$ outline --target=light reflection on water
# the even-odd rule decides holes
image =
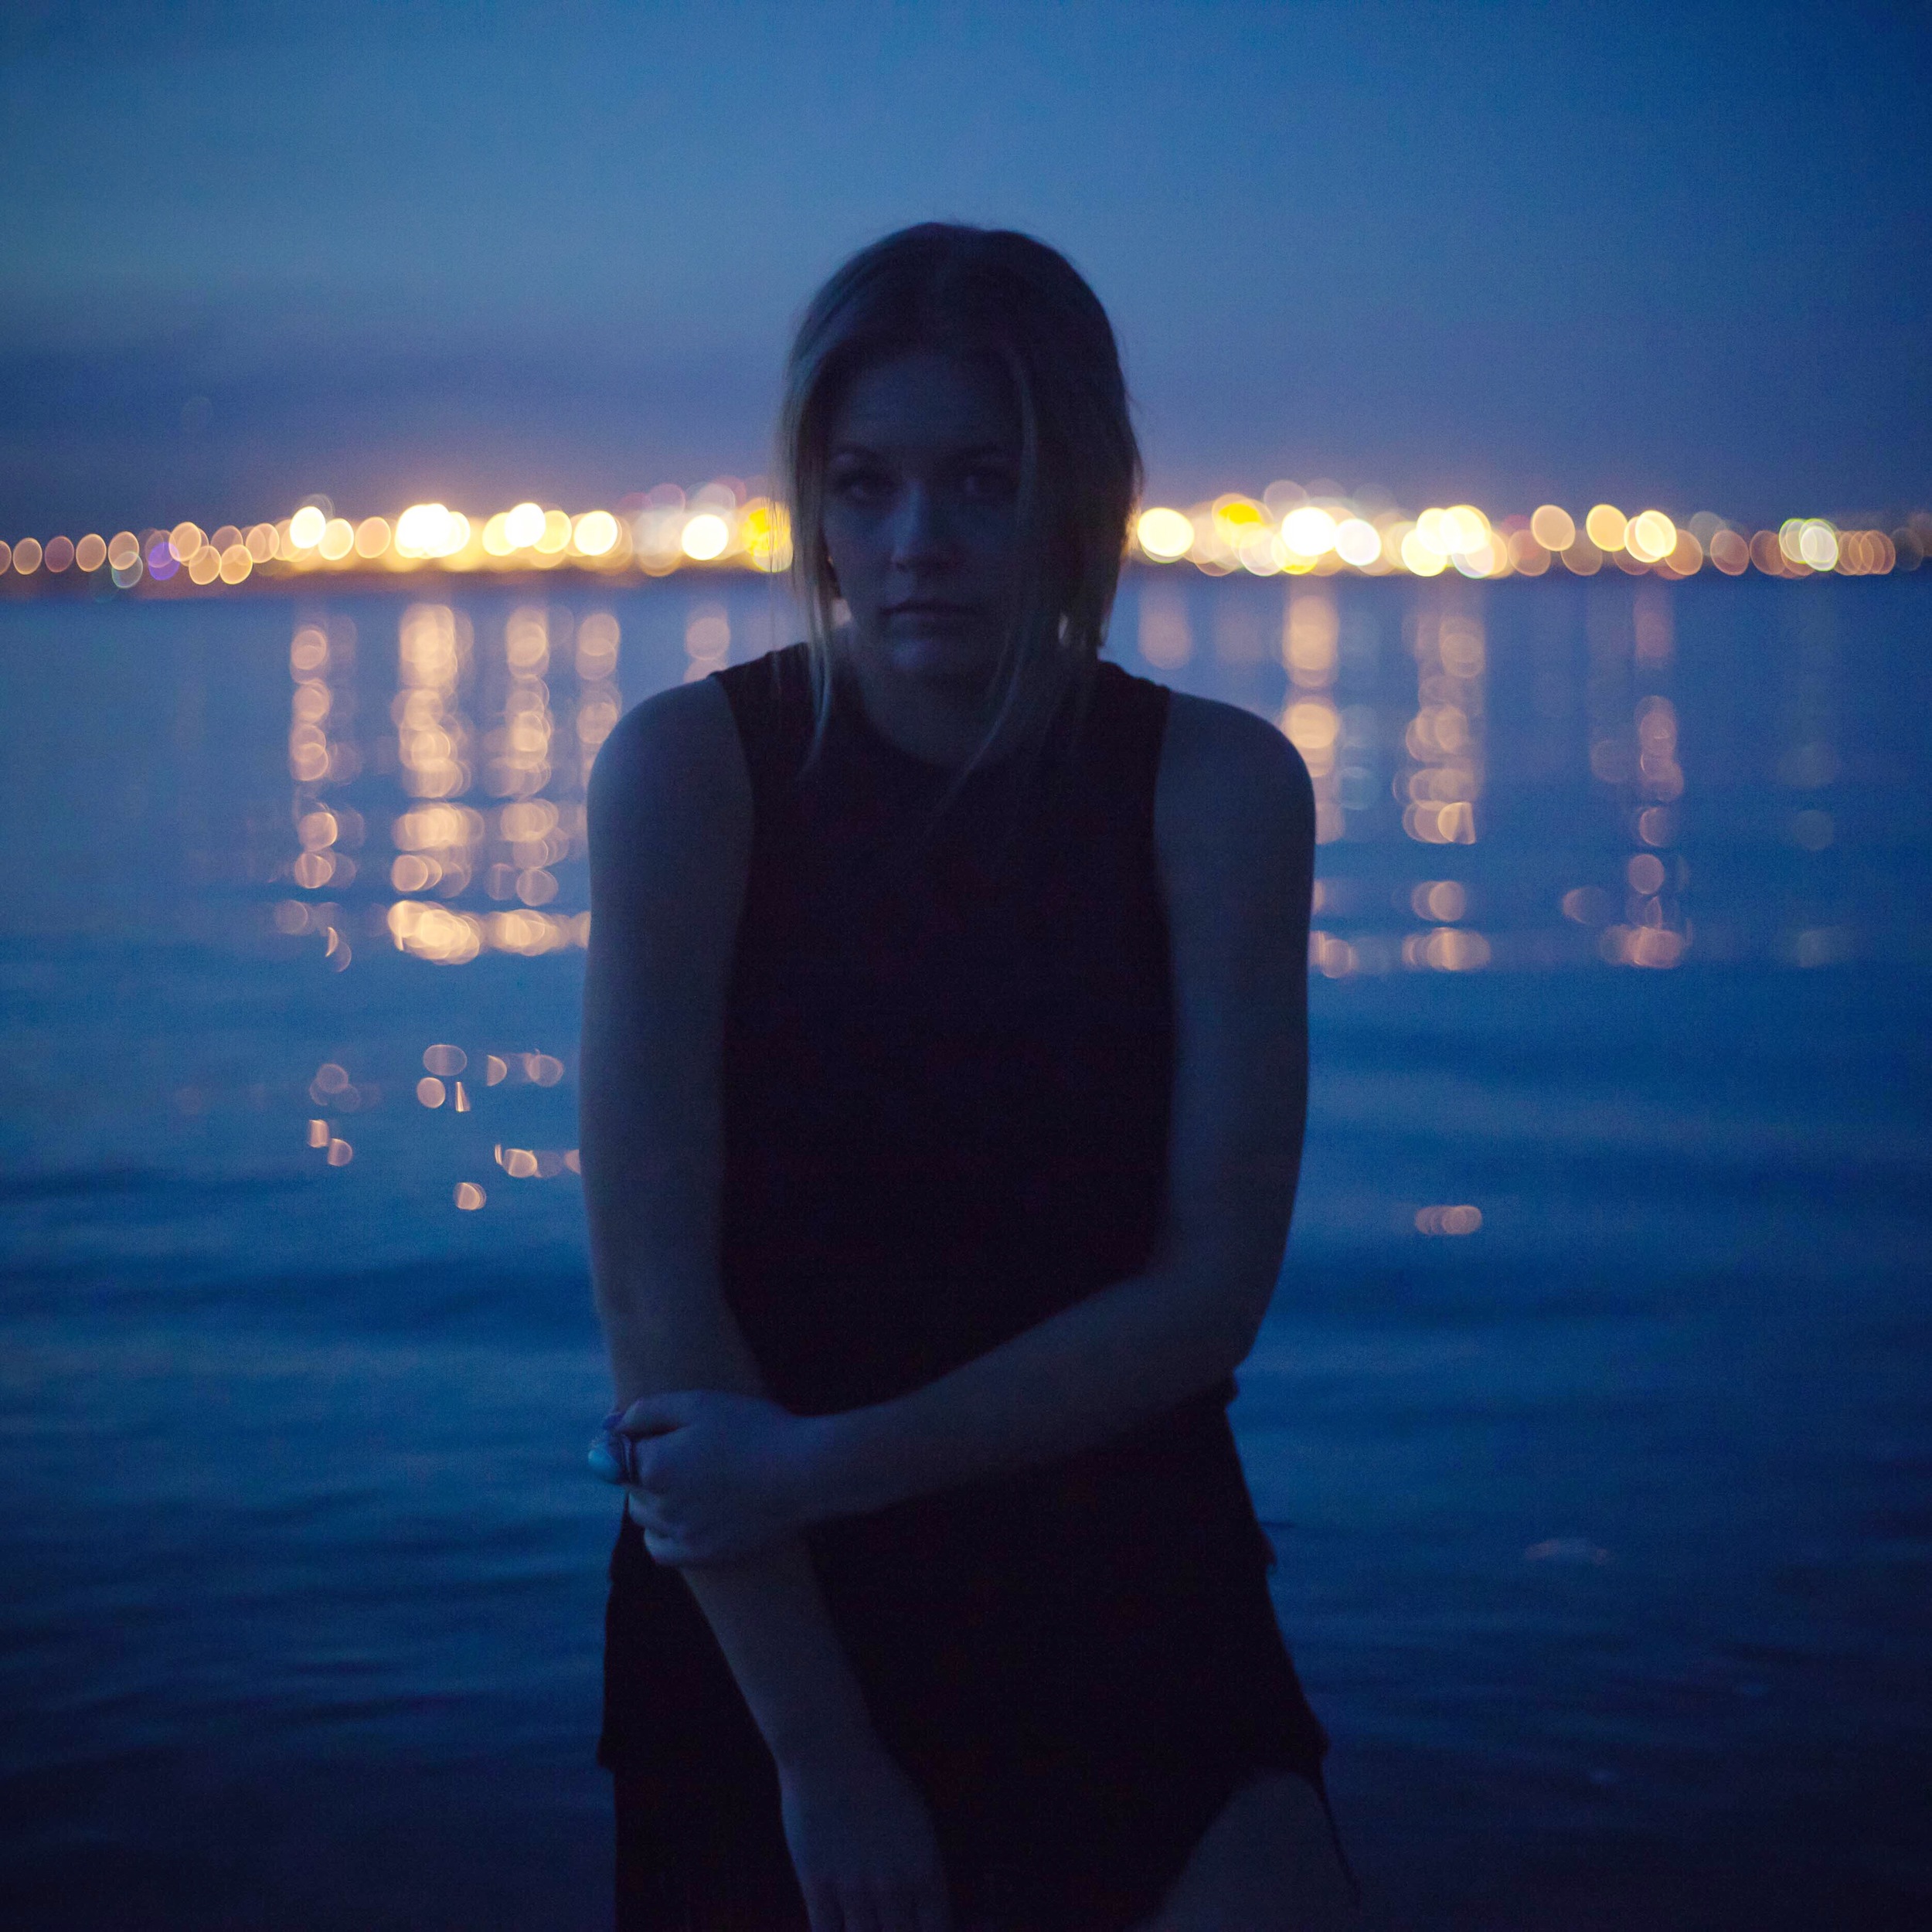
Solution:
[[[1129,578],[1115,621],[1116,655],[1133,668],[1262,712],[1297,742],[1314,777],[1321,851],[1310,967],[1325,981],[1426,973],[1530,973],[1925,960],[1932,948],[1923,807],[1928,679],[1912,628],[1927,596],[1916,580],[1804,584],[1556,580],[1509,585],[1152,578]],[[50,785],[91,803],[126,787],[127,816],[70,869],[10,841],[21,885],[10,916],[28,930],[86,922],[74,870],[145,927],[347,974],[381,952],[458,968],[485,957],[580,954],[588,934],[583,800],[590,767],[625,704],[788,638],[788,613],[769,582],[726,580],[543,601],[479,594],[461,604],[369,597],[317,608],[263,600],[239,610],[146,609],[100,617],[104,656],[171,658],[147,706],[97,696],[82,714],[112,723]],[[444,1196],[469,1200],[524,1167],[483,1131],[470,1081],[447,1097],[478,1131],[437,1143]],[[354,1108],[313,1094],[305,1131],[325,1161],[352,1158]],[[345,1095],[379,1094],[403,1110],[426,1066],[364,1060]],[[286,770],[265,700],[275,659],[285,665]],[[509,1054],[512,1088],[525,1044],[465,1043]],[[549,1179],[568,1146],[529,1151]],[[28,825],[48,809],[46,794],[20,801]],[[554,1031],[545,1049],[570,1065],[570,1044]]]
[[[1883,1923],[1924,1876],[1903,1794],[1922,1787],[1932,1420],[1920,1382],[1931,1143],[1923,1114],[1932,579],[1815,581],[1130,580],[1114,626],[1128,665],[1281,720],[1310,763],[1320,811],[1311,1138],[1290,1269],[1234,1413],[1257,1505],[1278,1542],[1283,1619],[1336,1745],[1332,1778],[1361,1862],[1401,1924],[1792,1923],[1850,1897]],[[624,705],[791,634],[770,585],[736,580],[560,597],[15,607],[0,613],[0,957],[11,1025],[0,1077],[0,1213],[10,1281],[0,1335],[0,1502],[28,1590],[0,1612],[0,1696],[25,1716],[0,1765],[21,1792],[6,1854],[74,1927],[128,1923],[597,1923],[604,1880],[602,1787],[590,1764],[606,1498],[580,1466],[605,1389],[586,1292],[574,1148],[586,775]]]

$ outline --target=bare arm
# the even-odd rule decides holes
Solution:
[[[717,1270],[723,1124],[720,1063],[728,978],[743,895],[753,815],[749,780],[726,699],[715,685],[703,682],[666,692],[633,710],[604,747],[594,771],[589,808],[593,921],[585,980],[580,1138],[594,1284],[620,1407],[641,1396],[690,1388],[764,1394],[757,1367],[723,1298]],[[713,1628],[761,1732],[780,1763],[864,1749],[872,1736],[862,1696],[825,1611],[804,1546],[794,1536],[752,1558],[682,1571]]]
[[[1308,1083],[1306,958],[1313,864],[1313,796],[1298,753],[1274,728],[1233,707],[1174,696],[1155,796],[1157,848],[1169,917],[1176,995],[1177,1060],[1167,1226],[1162,1250],[1146,1272],[1090,1296],[908,1396],[825,1420],[816,1489],[821,1514],[845,1515],[1077,1452],[1114,1437],[1213,1386],[1247,1356],[1267,1309],[1285,1250],[1301,1154]]]

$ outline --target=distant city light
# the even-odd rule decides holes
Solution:
[[[731,530],[724,516],[709,511],[691,517],[685,524],[680,542],[684,554],[695,561],[708,562],[720,557],[730,546]]]
[[[1468,502],[1403,512],[1375,491],[1350,500],[1326,481],[1303,486],[1281,480],[1257,498],[1230,492],[1194,505],[1145,505],[1133,519],[1124,549],[1128,562],[1163,567],[1185,563],[1209,576],[1458,575],[1483,581],[1561,572],[1586,577],[1607,569],[1675,580],[1709,569],[1730,578],[1752,572],[1794,580],[1823,573],[1866,577],[1917,569],[1932,550],[1932,515],[1916,511],[1888,527],[1808,515],[1757,530],[1706,511],[1681,521],[1656,507],[1631,514],[1600,502],[1580,519],[1555,503],[1498,518]],[[172,595],[324,574],[576,570],[658,577],[691,568],[784,572],[792,562],[790,520],[785,505],[729,478],[692,490],[663,484],[611,509],[594,507],[573,512],[531,500],[476,517],[434,501],[352,522],[315,498],[278,522],[223,525],[209,532],[189,519],[166,529],[0,539],[0,590],[53,595],[89,583]]]
[[[1151,560],[1170,563],[1185,556],[1194,539],[1192,522],[1179,511],[1165,507],[1153,507],[1141,512],[1135,526],[1141,550]]]
[[[1594,544],[1605,553],[1614,553],[1624,549],[1628,524],[1623,512],[1613,505],[1600,502],[1591,509],[1585,520],[1585,532]]]
[[[546,518],[543,507],[531,501],[519,504],[504,515],[502,529],[505,543],[512,549],[533,548],[545,535]]]
[[[1546,504],[1539,507],[1529,519],[1529,533],[1543,548],[1549,552],[1561,552],[1568,549],[1576,539],[1577,527],[1570,515],[1560,506]]]

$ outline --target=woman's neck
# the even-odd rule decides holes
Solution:
[[[926,764],[957,771],[978,758],[981,765],[997,763],[1016,748],[1039,707],[1019,702],[1010,707],[992,744],[986,742],[1000,713],[997,693],[968,683],[910,678],[848,649],[838,654],[841,668],[847,675],[870,727],[894,747]],[[1037,695],[1043,701],[1049,696],[1043,688]]]

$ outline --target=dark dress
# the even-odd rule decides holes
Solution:
[[[1107,663],[1062,706],[1038,755],[996,764],[964,781],[891,747],[842,692],[816,759],[804,646],[721,672],[752,777],[755,827],[726,1016],[722,1265],[725,1292],[775,1400],[798,1413],[827,1413],[886,1400],[926,1383],[1149,1262],[1165,1201],[1173,1064],[1172,968],[1154,845],[1153,798],[1168,692]],[[1235,1786],[1268,1768],[1320,1778],[1326,1737],[1304,1699],[1274,1620],[1266,1579],[1274,1555],[1256,1519],[1226,1414],[1233,1378],[1148,1423],[1075,1457],[815,1527],[806,1537],[828,1607],[883,1739],[930,1801],[957,1920],[1104,1932],[1149,1915]],[[627,1520],[611,1562],[601,1761],[617,1775],[621,1927],[805,1927],[806,1917],[782,1837],[776,1771],[708,1625],[680,1577],[655,1564]]]

